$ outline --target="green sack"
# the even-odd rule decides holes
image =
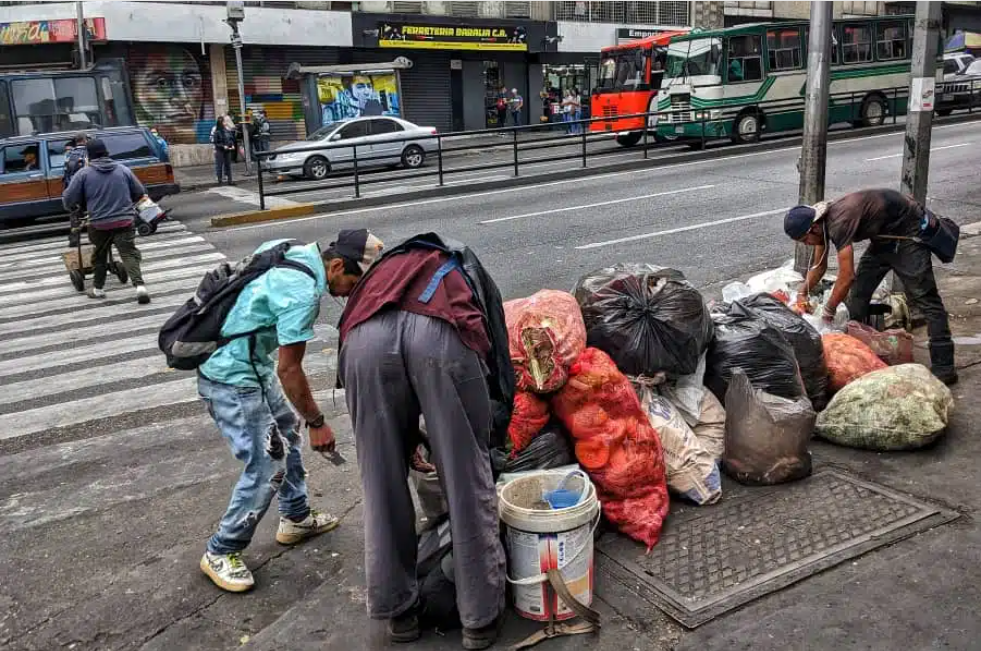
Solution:
[[[819,436],[834,443],[850,447],[884,451],[917,449],[932,443],[944,433],[953,399],[951,391],[921,364],[904,364],[875,371],[855,380],[837,392],[827,407],[818,417],[816,431]]]

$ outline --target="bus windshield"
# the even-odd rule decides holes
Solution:
[[[692,76],[718,76],[722,55],[722,45],[720,40],[715,38],[705,38],[688,40],[670,44],[668,47],[666,76],[673,78]]]
[[[606,52],[601,55],[599,82],[599,89],[604,90],[637,90],[648,87],[647,66],[650,50],[639,48]]]

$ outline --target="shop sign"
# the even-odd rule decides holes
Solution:
[[[664,33],[666,30],[656,29],[617,28],[616,39],[617,43],[632,41],[637,40]]]
[[[0,44],[5,46],[14,45],[57,43],[71,43],[77,40],[78,36],[76,27],[77,23],[75,19],[60,19],[58,20],[30,21],[0,23]],[[84,19],[87,39],[91,41],[106,41],[105,19],[100,17]]]
[[[379,48],[476,50],[489,51],[528,51],[526,27],[433,25],[398,23],[381,23],[379,31]]]

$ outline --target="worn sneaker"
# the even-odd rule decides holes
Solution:
[[[493,646],[499,637],[506,619],[507,612],[503,611],[498,617],[486,626],[474,629],[468,628],[464,628],[462,635],[462,646],[469,651],[483,650]]]
[[[104,290],[100,288],[91,287],[87,292],[87,297],[94,299],[103,299],[107,296]]]
[[[322,513],[312,509],[307,517],[301,522],[295,522],[286,517],[281,517],[275,540],[281,544],[288,545],[296,544],[307,538],[330,531],[338,526],[339,519],[327,513]]]
[[[149,304],[151,300],[148,291],[144,284],[139,284],[141,285],[136,285],[135,290],[136,288],[137,302],[140,304]]]
[[[409,643],[414,642],[421,637],[421,631],[418,617],[419,605],[417,604],[405,612],[397,617],[389,619],[388,624],[388,631],[389,639],[394,643]]]
[[[200,562],[200,569],[219,587],[230,592],[243,592],[253,588],[254,580],[252,574],[243,561],[239,552],[235,552],[223,555],[206,552]]]

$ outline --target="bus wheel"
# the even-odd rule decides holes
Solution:
[[[761,120],[759,114],[754,112],[747,112],[738,117],[734,126],[732,134],[732,140],[738,144],[758,142],[760,137]]]
[[[643,132],[630,132],[628,133],[619,134],[615,137],[616,143],[623,147],[632,147],[639,143],[643,136]]]
[[[880,96],[874,95],[869,95],[863,102],[860,110],[861,126],[870,127],[881,126],[885,121],[887,109],[884,99]]]

